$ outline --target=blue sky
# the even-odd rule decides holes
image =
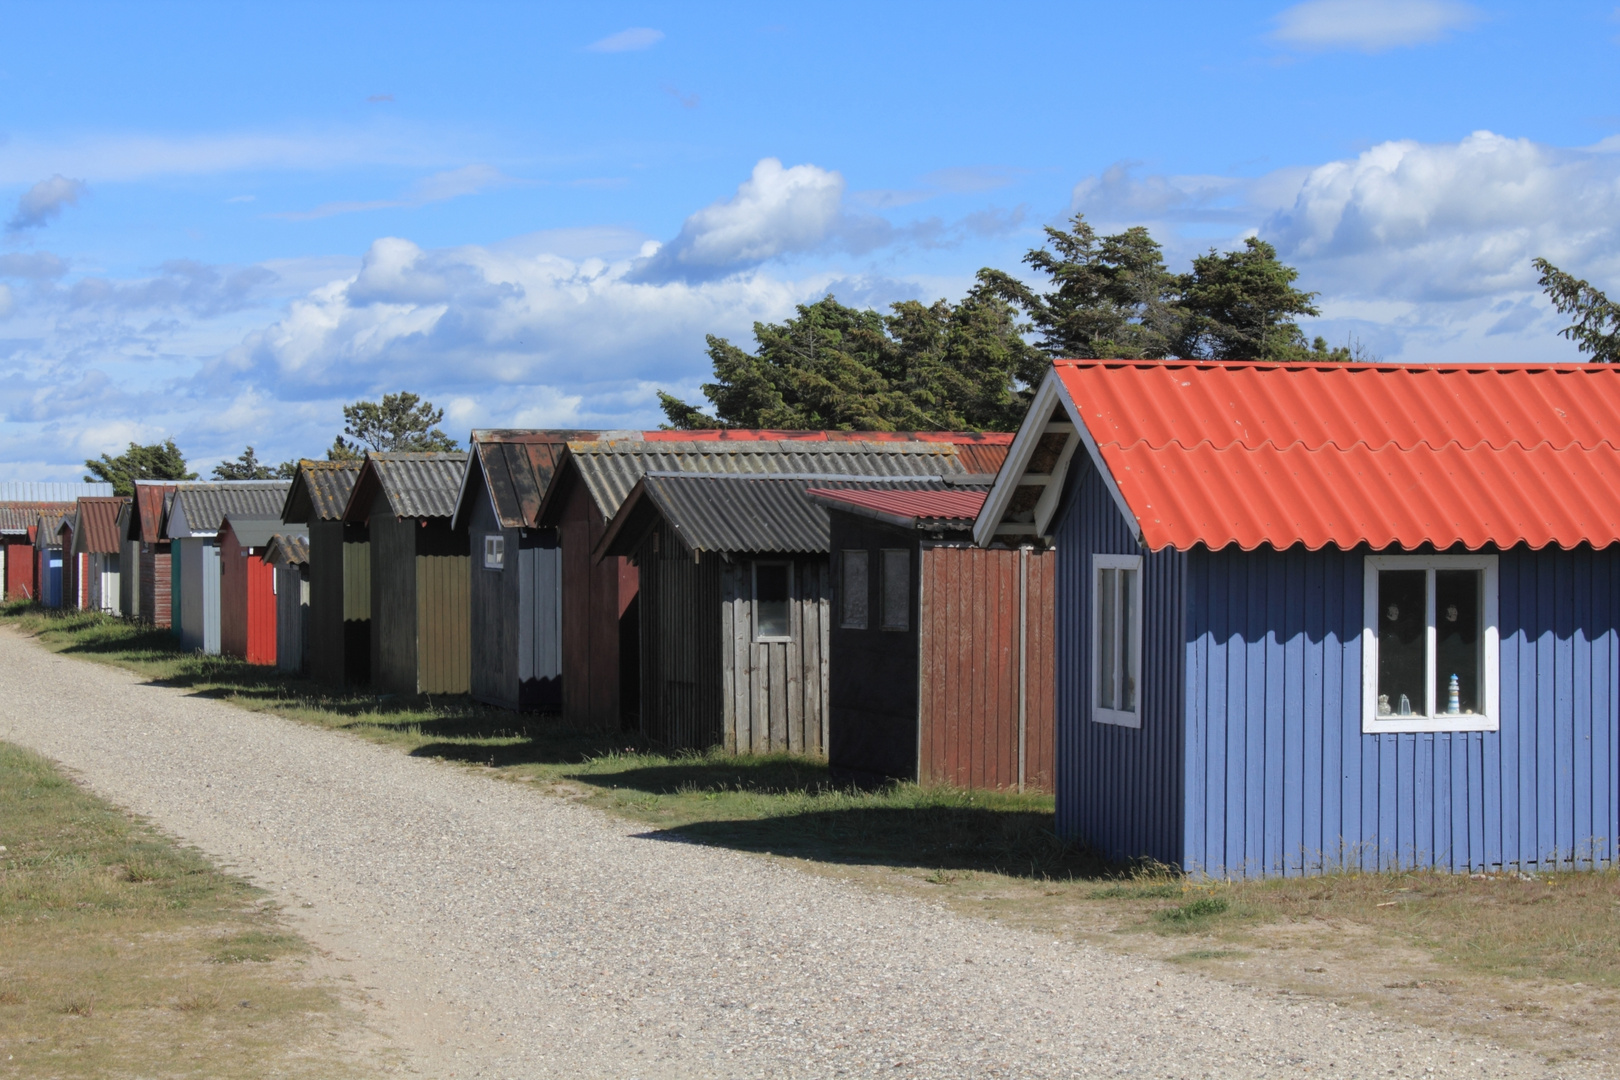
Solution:
[[[1620,26],[1614,3],[1313,0],[1309,3],[652,5],[7,5],[0,99],[0,478],[74,478],[84,457],[172,435],[203,470],[251,442],[266,459],[320,455],[341,426],[341,403],[405,387],[446,407],[452,434],[477,426],[643,426],[657,423],[656,388],[693,395],[706,374],[705,333],[747,341],[754,319],[775,320],[830,290],[848,303],[959,296],[982,265],[1014,269],[1045,227],[1081,210],[1101,228],[1148,224],[1178,270],[1197,252],[1257,233],[1276,244],[1324,311],[1308,328],[1338,344],[1353,334],[1389,361],[1576,360],[1534,283],[1536,254],[1620,292],[1620,107],[1614,82]]]

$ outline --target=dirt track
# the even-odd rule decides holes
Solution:
[[[1587,1075],[1577,1066],[1550,1068],[1530,1058],[1324,1006],[1283,1002],[1169,967],[981,922],[911,899],[873,894],[760,857],[666,841],[616,819],[485,775],[142,682],[122,671],[56,656],[13,631],[0,631],[0,738],[41,751],[68,766],[92,787],[273,891],[303,934],[333,956],[332,971],[351,972],[381,1027],[422,1075],[509,1077],[1119,1076],[1202,1077]]]

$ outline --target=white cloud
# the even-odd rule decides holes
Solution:
[[[341,214],[395,208],[412,208],[475,194],[519,182],[487,164],[472,164],[455,169],[436,173],[417,181],[399,198],[386,200],[329,202],[306,211],[276,213],[267,216],[294,221],[314,220]]]
[[[14,305],[13,295],[10,287],[4,284],[0,284],[0,319],[5,319],[10,315],[13,309]]]
[[[1309,49],[1352,49],[1374,53],[1398,47],[1423,44],[1439,40],[1452,31],[1470,28],[1481,18],[1477,9],[1457,0],[1306,0],[1279,13],[1272,38],[1286,44]]]
[[[646,50],[663,40],[665,36],[662,31],[650,28],[629,28],[603,38],[587,46],[587,51],[611,53]]]
[[[20,197],[13,215],[6,225],[7,232],[14,233],[42,227],[61,213],[66,206],[76,205],[87,187],[83,180],[70,179],[58,173],[35,184]]]
[[[749,179],[740,184],[734,196],[688,216],[679,234],[653,256],[639,274],[645,280],[700,279],[723,275],[786,253],[814,249],[826,241],[840,221],[844,181],[839,173],[808,164],[785,168],[777,158],[766,158],[757,163]]]
[[[0,255],[0,278],[46,279],[59,278],[67,272],[68,265],[65,259],[48,252],[41,251],[27,253],[13,252]]]
[[[168,175],[203,175],[260,169],[283,170],[319,170],[358,165],[390,165],[404,167],[434,167],[454,154],[454,136],[423,137],[419,132],[381,133],[361,130],[330,133],[201,135],[182,139],[151,135],[97,135],[66,141],[44,141],[25,134],[11,136],[0,159],[0,183],[22,183],[51,171],[83,176],[94,182],[130,181]]]

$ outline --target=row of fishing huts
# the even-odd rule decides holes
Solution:
[[[844,775],[1056,793],[1058,830],[1116,859],[1141,858],[1221,877],[1418,866],[1468,870],[1614,864],[1620,836],[1620,444],[1620,369],[1605,365],[1353,365],[1159,361],[1056,361],[1015,436],[935,433],[474,431],[469,454],[371,454],[361,463],[303,462],[291,483],[143,485],[117,512],[125,612],[174,629],[187,644],[382,693],[466,694],[503,708],[556,711],[573,723],[638,730],[663,746],[819,754]],[[105,548],[87,497],[73,521],[38,514],[35,531],[73,552]],[[89,560],[37,595],[86,601]]]

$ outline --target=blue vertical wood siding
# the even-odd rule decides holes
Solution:
[[[1620,549],[1530,550],[1522,546],[1499,553],[1500,721],[1498,732],[1362,735],[1361,730],[1361,632],[1364,550],[1194,550],[1186,554],[1184,867],[1217,876],[1290,875],[1342,868],[1373,869],[1432,866],[1453,870],[1605,864],[1614,860],[1620,819]]]
[[[1173,550],[1144,553],[1093,467],[1077,464],[1069,473],[1061,520],[1056,530],[1056,786],[1057,826],[1061,835],[1077,838],[1115,860],[1146,857],[1174,866],[1183,862],[1183,787],[1184,715],[1182,666],[1186,656],[1183,627],[1185,554]],[[1141,679],[1142,725],[1138,730],[1091,721],[1091,558],[1092,554],[1144,554]]]

